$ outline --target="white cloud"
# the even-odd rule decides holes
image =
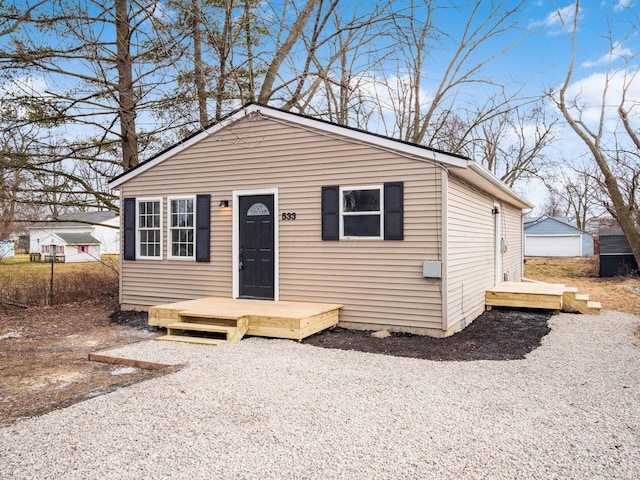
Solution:
[[[574,107],[570,108],[570,112],[574,119],[580,118],[583,123],[594,132],[598,131],[601,116],[603,114],[604,142],[614,142],[613,134],[620,131],[620,121],[617,110],[619,104],[622,97],[625,82],[629,82],[631,73],[623,70],[618,70],[608,73],[604,72],[594,73],[573,83],[568,87],[565,98],[568,104],[576,103]],[[640,125],[640,111],[632,105],[640,96],[640,78],[636,78],[636,81],[628,85],[626,96],[627,102],[626,108],[629,114],[632,125],[637,129]],[[606,95],[603,102],[603,91],[608,83]],[[623,134],[620,138],[625,138]]]
[[[582,67],[589,68],[599,66],[605,66],[617,59],[627,56],[631,56],[633,53],[630,48],[623,47],[621,43],[617,43],[612,51],[607,53],[599,58],[595,60],[587,60],[581,64]]]
[[[0,85],[0,97],[9,96],[21,96],[19,97],[30,96],[34,97],[43,96],[48,89],[48,84],[46,79],[42,77],[23,76],[14,78]]]
[[[547,29],[549,35],[559,35],[565,31],[565,26],[570,25],[573,23],[575,12],[575,4],[570,4],[562,8],[557,9],[551,12],[542,20],[533,22],[532,27],[543,27]],[[583,9],[579,9],[579,13],[581,13]]]
[[[613,11],[617,13],[623,11],[623,10],[631,8],[633,4],[633,0],[618,0],[615,4],[613,8]]]

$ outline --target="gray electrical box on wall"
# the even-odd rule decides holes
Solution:
[[[442,278],[442,266],[441,261],[435,260],[427,260],[423,262],[423,277],[428,278]]]

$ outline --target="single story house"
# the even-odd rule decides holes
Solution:
[[[599,231],[599,277],[611,277],[621,275],[626,275],[634,272],[638,274],[639,268],[627,239],[619,226],[612,228],[601,228]],[[638,231],[640,234],[640,227]]]
[[[61,215],[56,219],[49,221],[36,223],[28,227],[30,234],[30,242],[29,251],[33,258],[38,258],[42,261],[46,261],[54,254],[65,262],[80,262],[99,261],[102,254],[119,254],[120,240],[119,226],[120,220],[116,212],[108,211],[92,211],[90,212],[78,212]]]
[[[342,304],[340,324],[353,328],[403,331],[445,337],[463,328],[485,310],[485,290],[504,280],[518,281],[523,275],[523,213],[533,207],[478,163],[468,158],[258,104],[248,104],[221,120],[110,181],[110,186],[120,191],[123,237],[120,277],[120,303],[124,309],[145,309],[151,306],[209,296]]]
[[[594,256],[594,240],[592,235],[576,227],[565,217],[553,217],[545,215],[535,218],[526,218],[524,222],[524,240],[525,244],[524,251],[525,256],[554,257]]]

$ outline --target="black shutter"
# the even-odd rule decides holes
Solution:
[[[136,260],[136,198],[123,198],[123,220],[124,230],[123,234],[124,250],[124,260]]]
[[[196,233],[195,237],[196,247],[196,262],[210,262],[210,215],[211,195],[206,194],[196,196]]]
[[[403,182],[390,182],[384,184],[384,240],[404,240],[403,217]]]
[[[339,221],[340,217],[339,212],[339,186],[322,186],[322,240],[339,240]]]

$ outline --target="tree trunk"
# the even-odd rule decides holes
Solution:
[[[138,146],[136,128],[136,102],[133,81],[133,62],[130,51],[131,33],[128,15],[128,0],[115,0],[116,44],[117,48],[115,61],[118,74],[117,90],[118,94],[118,111],[120,123],[122,154],[122,166],[126,172],[138,164]]]
[[[200,128],[205,129],[209,123],[207,111],[207,95],[206,91],[202,55],[201,17],[200,11],[199,0],[192,0],[192,27],[194,58],[194,78],[198,107]]]
[[[308,0],[294,23],[286,39],[283,43],[277,50],[267,70],[258,98],[259,103],[267,104],[273,93],[273,86],[280,67],[284,60],[291,50],[296,42],[302,34],[305,27],[313,11],[321,0]]]
[[[591,152],[597,165],[603,176],[605,187],[613,206],[613,213],[629,244],[637,264],[640,266],[640,236],[634,224],[633,209],[631,204],[627,205],[622,194],[618,181],[611,169],[601,143],[604,130],[605,101],[610,82],[607,72],[600,109],[599,127],[597,132],[590,131],[580,117],[577,121],[572,115],[566,102],[565,96],[572,77],[576,58],[576,34],[578,30],[578,22],[580,7],[580,2],[576,1],[573,21],[572,40],[572,56],[564,82],[559,93],[559,100],[557,104],[565,119],[571,128],[580,138]],[[624,122],[625,118],[620,112],[622,104],[619,109],[619,114]],[[633,135],[629,135],[633,141]]]
[[[224,102],[229,68],[228,64],[232,46],[232,39],[233,4],[232,0],[224,0],[224,22],[222,32],[218,32],[217,41],[214,45],[218,53],[219,63],[219,70],[216,83],[215,92],[215,118],[218,122],[223,116],[224,110]]]
[[[248,92],[245,99],[243,99],[243,103],[246,101],[251,102],[255,102],[255,81],[254,76],[253,53],[253,39],[251,31],[251,8],[250,0],[244,0],[244,14],[243,25],[245,36],[247,55]]]

